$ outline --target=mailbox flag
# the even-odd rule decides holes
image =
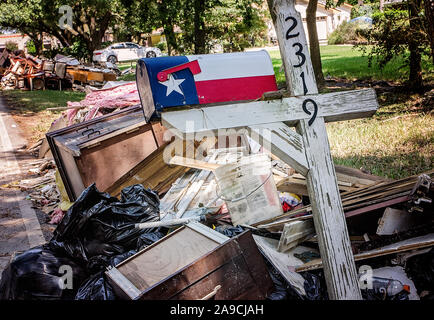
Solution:
[[[277,90],[277,86],[271,59],[266,51],[183,56],[177,56],[139,59],[137,70],[137,84],[146,116],[146,110],[150,106],[145,106],[144,99],[149,105],[149,90],[152,91],[152,99],[156,110],[161,112],[164,108],[176,106],[200,104],[258,99],[264,92]]]

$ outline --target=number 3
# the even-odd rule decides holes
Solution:
[[[305,63],[306,57],[302,52],[303,48],[303,46],[299,43],[295,43],[294,42],[293,47],[297,46],[298,47],[298,51],[296,53],[297,56],[301,57],[301,62],[298,64],[293,66],[296,67],[294,68],[300,67]]]

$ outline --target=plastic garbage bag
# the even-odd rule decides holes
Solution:
[[[55,254],[47,245],[43,245],[28,250],[15,256],[11,262],[3,272],[0,287],[0,300],[43,300],[74,299],[75,293],[81,283],[88,275],[85,269],[77,264],[67,256]]]
[[[164,235],[157,229],[141,229],[135,228],[135,224],[159,220],[159,198],[153,191],[147,190],[141,185],[134,185],[123,189],[120,200],[98,190],[94,184],[84,190],[72,207],[67,212],[55,231],[52,240],[44,246],[36,247],[16,256],[4,272],[0,285],[0,299],[74,299],[77,293],[79,297],[91,297],[95,299],[109,299],[113,297],[107,284],[104,279],[95,275],[108,265],[115,265],[138,250],[160,239]],[[65,281],[65,265],[72,275],[73,282],[71,288],[60,285],[60,281]]]
[[[283,277],[268,261],[268,260],[264,259],[271,278],[274,284],[275,290],[266,298],[269,300],[301,300],[304,298],[297,293],[297,292]]]
[[[87,262],[93,257],[101,256],[106,258],[133,249],[137,249],[143,241],[140,236],[146,233],[155,231],[157,229],[141,229],[135,228],[135,224],[159,220],[159,198],[152,190],[147,190],[141,185],[134,185],[124,188],[121,193],[121,201],[105,193],[99,192],[94,184],[83,191],[81,195],[67,213],[55,231],[54,236],[50,243],[51,247],[56,251],[63,250],[71,257],[77,261]]]
[[[112,287],[106,278],[104,271],[100,271],[94,275],[89,278],[79,289],[75,297],[75,300],[116,300],[117,298]]]
[[[105,270],[103,270],[98,272],[89,278],[79,289],[75,297],[75,300],[116,300],[117,297],[112,287],[108,281],[105,275]],[[108,265],[115,266],[144,248],[162,238],[164,234],[160,232],[154,232],[152,233],[142,234],[140,237],[138,242],[139,246],[137,250],[131,250],[115,256],[111,257]]]
[[[215,228],[216,231],[221,233],[230,238],[234,237],[242,233],[245,230],[240,226],[238,225],[234,227],[230,226],[230,227],[219,226]]]
[[[325,281],[323,278],[323,274],[321,273],[318,275],[309,272],[305,272],[301,275],[305,278],[304,286],[306,294],[306,298],[309,300],[328,300],[328,295],[326,290]]]
[[[429,252],[411,257],[407,260],[405,270],[408,275],[414,283],[418,293],[421,299],[434,300],[434,247]]]

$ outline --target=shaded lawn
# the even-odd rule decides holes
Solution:
[[[368,64],[368,57],[362,56],[362,52],[351,46],[328,45],[320,47],[322,64],[324,76],[343,78],[353,80],[377,80],[400,81],[406,80],[408,73],[408,68],[402,68],[404,56],[397,57],[387,64],[382,71],[375,62],[370,68]],[[279,72],[282,64],[279,50],[269,51],[272,60],[278,84],[285,82],[284,71]],[[434,67],[431,60],[427,58],[422,62],[423,72],[423,76],[426,80],[430,81],[434,80]]]
[[[2,91],[2,95],[12,103],[12,106],[15,112],[23,113],[30,112],[37,112],[47,109],[45,108],[60,107],[64,107],[67,105],[67,101],[78,101],[83,100],[86,94],[82,92],[71,91],[45,90],[25,91],[19,90],[6,90]]]
[[[364,119],[327,123],[327,129],[332,155],[335,163],[356,168],[362,168],[376,175],[398,179],[433,169],[434,156],[434,106],[423,106],[415,108],[421,97],[417,95],[411,95],[392,93],[378,94],[380,108],[373,117]],[[320,46],[324,75],[351,80],[385,80],[401,82],[407,78],[407,70],[401,68],[403,56],[396,58],[382,70],[375,66],[368,68],[368,57],[362,57],[362,53],[349,46]],[[285,83],[284,70],[280,71],[281,65],[280,53],[278,50],[270,51],[277,81],[281,85]],[[430,62],[424,61],[423,65],[424,71],[423,75],[426,82],[433,81],[434,68]],[[328,91],[327,87],[322,91]]]
[[[29,143],[29,146],[45,136],[45,134],[49,129],[53,121],[59,118],[61,111],[47,111],[46,108],[59,107],[63,107],[67,106],[67,101],[79,101],[85,98],[85,92],[46,90],[30,91],[12,90],[7,90],[5,91],[0,91],[0,94],[7,100],[7,104],[15,121],[20,128],[22,133]]]

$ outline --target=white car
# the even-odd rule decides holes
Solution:
[[[115,63],[124,61],[137,60],[144,57],[149,58],[160,56],[162,55],[160,49],[153,47],[143,47],[137,44],[130,42],[122,42],[113,44],[106,48],[101,50],[97,50],[93,52],[93,61],[98,62],[106,62]]]

